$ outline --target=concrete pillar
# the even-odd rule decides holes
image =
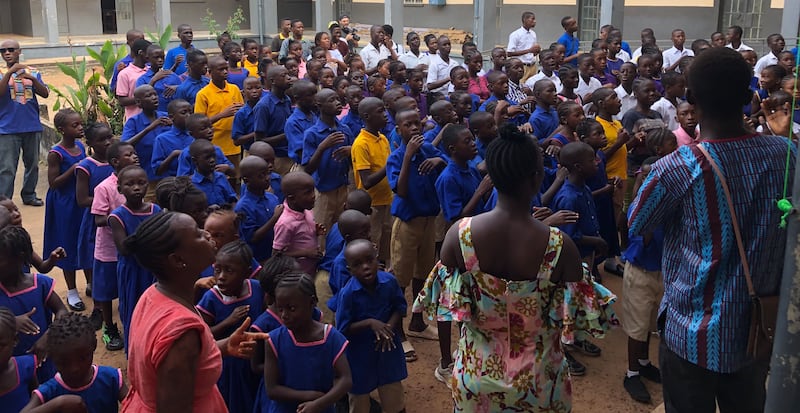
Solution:
[[[786,48],[790,50],[798,44],[798,35],[800,20],[800,1],[792,0],[785,0],[784,4],[781,23],[781,33],[786,40]]]
[[[334,20],[334,0],[314,0],[315,8],[315,19],[316,31],[319,32],[328,31],[327,26],[330,21]]]
[[[403,31],[404,27],[404,9],[403,0],[385,0],[384,5],[384,24],[388,24],[392,26],[394,31],[393,36],[393,41],[401,44],[405,44],[405,36]]]
[[[155,15],[159,33],[163,33],[167,25],[170,25],[172,20],[171,15],[170,0],[155,0]],[[176,27],[172,27],[173,31],[175,31]]]
[[[600,27],[610,24],[619,29],[623,30],[622,26],[624,17],[624,0],[601,0],[600,7],[600,12],[599,23]]]
[[[279,32],[278,19],[284,16],[278,16],[278,0],[257,0],[263,4],[262,10],[264,33],[270,35],[274,35]]]
[[[474,0],[474,18],[473,25],[474,41],[477,45],[480,51],[489,51],[502,41],[499,34],[500,27],[499,24],[499,16],[498,9],[502,4],[502,0]]]
[[[42,0],[42,11],[43,25],[44,39],[47,44],[57,44],[59,41],[59,33],[56,0]]]
[[[263,2],[259,0],[249,0],[248,4],[250,20],[249,18],[250,32],[258,34],[258,39],[260,44],[264,44],[264,39],[263,22],[264,18],[263,9]]]

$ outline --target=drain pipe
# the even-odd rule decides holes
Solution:
[[[258,24],[259,40],[259,44],[264,44],[264,0],[258,0]]]

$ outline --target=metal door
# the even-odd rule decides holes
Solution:
[[[133,23],[132,0],[116,0],[116,15],[117,33],[125,33],[129,30],[133,29],[134,25]]]
[[[57,0],[56,4],[57,6],[57,10],[58,30],[59,34],[69,34],[69,20],[67,4],[67,0]]]
[[[601,0],[579,0],[578,5],[578,20],[579,28],[578,37],[582,40],[581,50],[587,49],[586,44],[590,45],[592,41],[599,36],[600,20],[600,4]]]

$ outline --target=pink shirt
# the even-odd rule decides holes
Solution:
[[[118,182],[116,174],[112,174],[100,183],[95,189],[93,201],[90,212],[95,215],[107,216],[116,208],[124,204],[126,200],[124,196],[118,192],[117,187]],[[114,242],[111,228],[107,226],[97,228],[96,232],[94,256],[95,259],[104,262],[117,262],[117,250]]]
[[[133,64],[129,64],[126,68],[119,72],[115,92],[117,96],[129,97],[133,97],[136,83],[139,77],[148,70],[147,66],[140,68]],[[133,105],[125,106],[125,113],[124,120],[126,121],[142,111],[138,105],[134,104]]]
[[[699,131],[696,131],[694,140],[681,126],[672,132],[677,138],[678,147],[679,146],[689,145],[693,143],[701,140]]]
[[[275,225],[275,232],[273,240],[273,249],[286,252],[302,250],[316,250],[319,246],[317,237],[316,226],[312,210],[305,210],[301,212],[293,210],[284,201],[284,210]],[[301,268],[301,270],[312,276],[316,275],[317,258],[299,257],[297,260]]]
[[[222,355],[208,326],[194,309],[190,309],[171,299],[162,293],[153,285],[146,290],[139,300],[133,313],[129,346],[128,373],[130,384],[129,393],[122,403],[122,412],[137,413],[147,413],[156,411],[158,381],[157,372],[175,341],[188,331],[195,330],[200,334],[201,346],[195,377],[194,399],[192,411],[196,413],[222,413],[229,412],[217,387],[217,382],[222,372]]]
[[[480,76],[476,78],[470,77],[469,82],[468,92],[475,95],[479,96],[483,100],[487,100],[490,96],[490,92],[488,88],[487,80],[485,76]]]

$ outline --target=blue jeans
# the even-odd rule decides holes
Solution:
[[[28,202],[37,198],[36,191],[38,180],[38,170],[39,150],[41,135],[40,131],[7,135],[0,135],[0,194],[12,199],[14,191],[14,183],[21,150],[25,170],[22,189],[20,194],[23,202]]]

